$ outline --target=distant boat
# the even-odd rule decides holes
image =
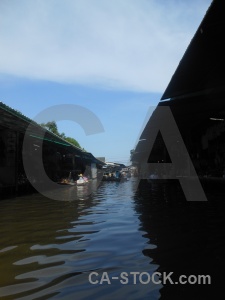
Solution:
[[[83,177],[83,176],[81,173],[80,176],[78,180],[76,182],[77,186],[81,186],[85,185],[89,182],[87,177]]]
[[[76,185],[79,186],[83,186],[89,183],[88,182],[88,181],[83,179],[79,179],[76,181]]]
[[[79,175],[79,179],[77,180],[73,180],[71,176],[71,171],[68,178],[64,178],[59,182],[58,183],[58,184],[63,185],[76,186],[74,185],[81,186],[86,185],[88,182],[88,178],[84,176],[81,174]]]
[[[62,178],[60,182],[58,182],[58,184],[62,185],[66,185],[73,186],[77,184],[72,180],[71,172],[69,172],[69,174],[68,178]]]
[[[128,177],[122,176],[118,177],[113,174],[109,173],[110,172],[105,172],[103,175],[102,181],[112,181],[121,182],[129,180],[126,178]]]

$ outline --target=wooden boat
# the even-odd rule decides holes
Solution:
[[[80,178],[76,181],[76,185],[79,186],[83,186],[88,184],[88,180],[87,180]]]
[[[105,173],[102,178],[102,181],[108,181],[119,182],[123,182],[128,180],[127,177],[121,176],[122,177],[117,177],[113,175],[109,175],[109,173]]]
[[[66,179],[62,179],[59,183],[58,181],[58,184],[63,185],[72,186],[76,185],[76,182],[74,182],[70,180]]]
[[[76,185],[85,185],[89,182],[87,181],[82,179],[78,179],[76,183],[78,184]]]

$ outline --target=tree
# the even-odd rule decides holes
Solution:
[[[50,121],[46,123],[41,123],[40,125],[46,129],[62,138],[66,141],[67,141],[77,147],[81,148],[80,144],[73,138],[71,137],[67,137],[64,132],[60,133],[58,132],[58,128],[56,122],[54,121]]]
[[[61,138],[65,139],[66,137],[65,133],[63,131],[60,135]]]
[[[64,139],[70,143],[76,146],[77,147],[81,148],[80,144],[73,138],[69,137],[65,137]]]
[[[41,123],[40,125],[45,128],[49,130],[51,132],[59,136],[60,136],[59,132],[58,131],[57,125],[55,121],[51,121],[46,123]]]

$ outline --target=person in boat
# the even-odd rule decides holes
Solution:
[[[86,182],[88,182],[88,178],[84,176],[83,175],[83,180]]]
[[[123,171],[122,174],[122,178],[127,178],[126,172]]]
[[[88,178],[84,176],[82,175],[84,174],[80,174],[79,176],[79,180],[85,180],[83,181],[88,182]]]

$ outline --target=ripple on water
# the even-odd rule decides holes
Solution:
[[[97,192],[85,200],[81,199],[72,202],[64,201],[53,201],[38,194],[0,202],[0,224],[1,244],[0,257],[1,267],[5,274],[0,280],[0,296],[6,299],[47,299],[51,297],[55,299],[95,299],[108,299],[129,297],[129,299],[147,299],[151,295],[152,299],[158,299],[160,286],[133,284],[125,285],[115,280],[110,284],[90,284],[89,279],[90,272],[94,271],[100,273],[98,280],[104,272],[108,272],[109,276],[119,276],[120,272],[153,272],[157,269],[157,265],[151,264],[152,260],[143,254],[143,249],[156,247],[145,236],[146,232],[141,229],[139,214],[135,209],[132,182],[123,183],[107,183],[101,184]]]

